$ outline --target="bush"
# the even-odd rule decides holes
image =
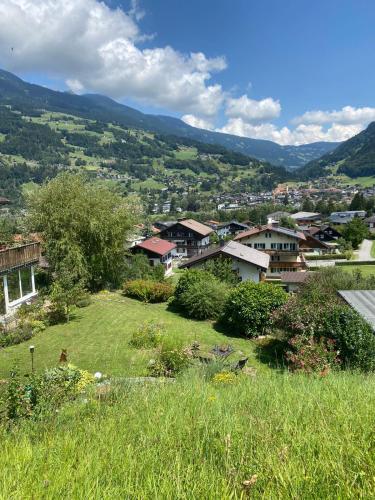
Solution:
[[[0,347],[4,348],[13,345],[19,344],[28,340],[32,338],[34,333],[32,327],[29,325],[23,325],[23,326],[7,332],[0,333]]]
[[[357,313],[347,305],[337,305],[329,307],[321,316],[321,320],[316,332],[316,337],[335,340],[343,365],[355,369],[359,369],[363,371],[373,371],[375,368],[375,335],[370,325]]]
[[[305,259],[308,260],[314,261],[323,260],[340,260],[347,259],[347,255],[346,253],[334,254],[311,255],[305,255]]]
[[[283,305],[286,301],[288,296],[280,287],[267,283],[255,283],[251,281],[246,281],[231,291],[225,304],[222,318],[223,322],[237,334],[242,334],[251,337],[264,334],[269,325],[271,315],[274,310]]]
[[[167,377],[173,377],[179,373],[190,364],[190,356],[188,350],[169,346],[163,345],[159,351],[156,359],[150,361],[148,368],[150,375],[158,377],[162,376]]]
[[[154,348],[160,345],[163,336],[165,332],[163,325],[154,323],[150,321],[151,322],[144,322],[132,335],[131,339],[129,343],[133,347],[141,349]]]
[[[185,313],[190,317],[201,320],[208,319],[217,319],[222,313],[228,293],[228,285],[211,276],[210,280],[192,283],[180,297],[180,303]]]
[[[140,300],[144,302],[150,302],[154,303],[161,302],[166,302],[173,294],[173,287],[169,282],[162,283],[149,280],[140,280],[127,281],[123,288],[123,292],[126,296]]]
[[[183,310],[189,316],[198,319],[215,319],[221,315],[228,292],[228,285],[217,278],[211,273],[205,270],[187,270],[180,278],[175,291],[173,304]]]
[[[322,338],[318,341],[312,337],[308,338],[302,335],[293,337],[289,341],[289,346],[291,349],[286,352],[286,359],[293,371],[302,371],[307,373],[318,372],[322,374],[327,373],[328,370],[333,367],[339,365],[340,361],[338,355],[335,343],[332,339],[324,339]]]
[[[91,296],[88,294],[86,294],[76,302],[76,306],[79,308],[82,308],[87,307],[92,303]]]
[[[123,274],[123,278],[125,282],[130,281],[143,279],[142,280],[160,281],[160,282],[164,281],[165,274],[165,270],[163,264],[159,264],[155,266],[151,266],[148,259],[146,255],[142,254],[137,254],[129,256],[126,260]]]
[[[327,301],[320,303],[303,301],[299,298],[297,292],[296,296],[291,297],[285,305],[275,312],[272,319],[275,326],[283,330],[285,336],[289,341],[293,338],[304,339],[306,343],[313,339],[317,343],[334,341],[342,367],[371,371],[375,369],[375,336],[369,324],[347,305]],[[294,353],[298,350],[296,345]],[[300,348],[305,348],[302,343]],[[297,355],[303,357],[303,353]]]

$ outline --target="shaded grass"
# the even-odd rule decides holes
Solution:
[[[95,295],[93,304],[86,308],[76,310],[75,316],[70,323],[53,326],[48,328],[28,342],[0,350],[0,378],[6,378],[16,362],[22,373],[30,370],[30,356],[27,348],[31,342],[35,347],[35,364],[37,370],[57,365],[61,349],[67,349],[69,362],[92,372],[98,371],[114,375],[145,375],[148,361],[153,357],[153,351],[138,350],[129,347],[129,341],[133,332],[144,321],[162,322],[166,326],[167,338],[178,345],[189,345],[195,340],[200,342],[203,350],[212,348],[214,344],[230,343],[239,351],[250,358],[252,364],[260,366],[254,352],[254,342],[244,339],[230,338],[216,331],[211,322],[190,320],[169,311],[166,304],[146,304],[124,297],[116,293]]]
[[[375,258],[375,239],[372,243],[371,250],[371,257]]]
[[[207,383],[195,373],[187,372],[182,379],[173,384],[125,389],[118,395],[118,400],[104,403],[91,398],[87,404],[68,405],[50,421],[42,423],[26,423],[14,433],[0,432],[2,451],[0,458],[0,490],[3,498],[67,498],[206,499],[263,498],[271,499],[292,498],[372,498],[375,485],[375,436],[373,430],[375,418],[375,379],[371,377],[340,372],[324,378],[293,375],[271,372],[253,377],[240,376],[234,384],[226,386]],[[254,482],[247,492],[244,488],[243,482],[252,478]]]

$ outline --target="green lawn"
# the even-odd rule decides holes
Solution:
[[[178,344],[187,345],[198,339],[203,348],[209,349],[216,344],[230,343],[237,349],[251,357],[251,364],[259,366],[254,353],[254,344],[250,341],[243,339],[228,338],[214,329],[211,322],[189,320],[167,310],[166,304],[146,304],[123,297],[118,293],[98,294],[90,307],[77,310],[76,317],[67,324],[52,326],[26,343],[0,350],[0,379],[7,377],[15,362],[23,372],[29,371],[30,365],[29,344],[35,345],[35,362],[38,370],[57,365],[61,349],[67,349],[70,362],[92,372],[100,371],[112,375],[146,375],[147,363],[153,356],[153,351],[143,351],[130,348],[128,344],[133,331],[144,321],[152,320],[163,323],[167,330],[167,336]]]
[[[366,265],[355,265],[357,264],[341,266],[340,265],[341,269],[342,269],[348,272],[358,271],[359,270],[364,276],[375,275],[375,262],[374,264]]]
[[[375,258],[375,239],[372,243],[371,252],[371,257]]]

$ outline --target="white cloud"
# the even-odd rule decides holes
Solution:
[[[250,98],[245,94],[238,98],[228,98],[226,102],[226,107],[225,114],[229,117],[234,119],[239,118],[246,122],[260,122],[273,119],[279,117],[281,110],[280,102],[269,97],[258,101]]]
[[[351,106],[344,106],[341,110],[325,111],[318,110],[305,112],[304,114],[293,119],[293,124],[298,124],[302,123],[309,124],[321,124],[332,123],[332,122],[344,125],[353,124],[361,124],[363,125],[375,120],[375,108],[369,107],[356,108]]]
[[[333,142],[346,140],[358,133],[364,128],[360,125],[344,125],[333,123],[325,130],[323,126],[315,124],[301,124],[293,129],[286,127],[278,127],[272,123],[252,124],[247,123],[240,118],[235,118],[228,121],[222,128],[216,131],[252,138],[270,140],[278,143],[282,145],[297,145],[321,141],[328,141]]]
[[[193,127],[199,128],[201,129],[212,130],[213,128],[213,123],[207,120],[203,119],[191,114],[186,114],[181,117],[181,120]]]
[[[40,71],[66,80],[68,86],[75,91],[92,91],[105,93],[115,98],[130,97],[157,106],[181,112],[197,114],[207,117],[215,115],[223,102],[224,93],[220,84],[209,84],[212,73],[226,68],[224,57],[208,58],[202,53],[182,54],[170,47],[146,49],[139,48],[139,44],[144,38],[137,24],[144,14],[139,8],[137,1],[133,1],[131,10],[127,13],[120,9],[112,9],[98,0],[0,0],[0,56],[5,66],[11,71],[34,72]]]

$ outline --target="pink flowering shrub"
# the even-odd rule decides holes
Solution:
[[[320,372],[321,375],[327,374],[330,369],[340,364],[339,353],[336,348],[336,342],[332,339],[324,339],[316,340],[312,337],[308,338],[300,335],[291,338],[288,343],[289,349],[286,353],[285,357],[292,371],[302,371],[307,373]]]

